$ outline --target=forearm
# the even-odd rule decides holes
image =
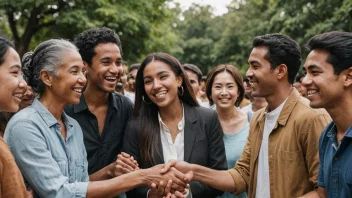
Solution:
[[[114,177],[113,175],[113,171],[110,170],[113,170],[115,163],[111,163],[111,164],[94,173],[90,175],[89,176],[89,180],[92,181],[101,181],[110,179]]]
[[[194,181],[198,181],[212,187],[222,191],[234,192],[235,190],[235,184],[231,175],[227,170],[215,170],[205,167],[193,164],[191,170],[192,170],[194,175],[193,179]]]
[[[146,185],[146,183],[144,179],[144,174],[143,170],[139,170],[134,172],[122,175],[118,177],[111,179],[103,181],[100,181],[90,182],[88,186],[87,197],[87,198],[102,197],[113,197],[119,194],[123,193],[139,186]]]

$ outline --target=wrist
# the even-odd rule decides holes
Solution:
[[[106,176],[110,179],[115,177],[115,173],[114,175],[115,169],[115,163],[112,163],[106,167],[107,171],[106,169]]]

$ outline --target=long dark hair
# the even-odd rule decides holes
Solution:
[[[160,128],[158,118],[158,106],[151,101],[148,97],[145,91],[144,86],[143,74],[144,70],[147,65],[155,60],[160,61],[170,66],[176,77],[181,75],[183,77],[182,86],[184,90],[182,95],[178,95],[180,100],[184,103],[186,103],[192,106],[199,106],[190,84],[186,73],[182,67],[180,62],[174,57],[168,54],[164,53],[154,53],[147,56],[141,64],[136,77],[135,103],[133,115],[134,120],[138,118],[141,132],[139,140],[139,146],[141,157],[143,163],[148,163],[155,164],[154,159],[155,152],[157,152],[157,145],[160,134]],[[144,97],[144,100],[141,98]]]

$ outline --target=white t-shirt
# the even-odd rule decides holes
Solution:
[[[268,146],[269,136],[276,124],[281,111],[286,101],[286,100],[281,104],[277,107],[277,108],[270,112],[265,112],[265,122],[262,141],[259,155],[258,164],[257,187],[256,190],[256,198],[270,198],[270,185],[269,172],[268,151]]]

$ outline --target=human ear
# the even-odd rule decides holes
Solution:
[[[351,86],[352,82],[352,67],[348,67],[350,68],[346,69],[346,72],[344,82],[344,86],[347,86],[345,87]]]
[[[182,85],[183,80],[183,76],[181,75],[177,76],[176,79],[177,85],[178,87]]]
[[[278,79],[282,79],[287,73],[287,66],[284,64],[280,64],[280,65],[276,67],[278,74]]]
[[[51,87],[52,85],[53,76],[49,74],[49,72],[47,70],[43,69],[40,71],[40,77],[43,82],[46,86]]]

